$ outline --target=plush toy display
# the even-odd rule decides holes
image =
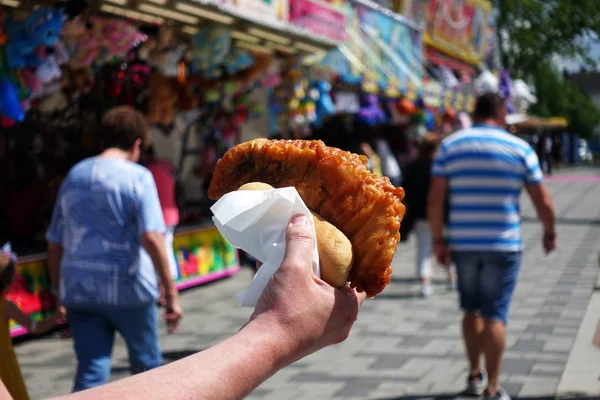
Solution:
[[[16,69],[39,65],[43,60],[35,53],[39,46],[53,46],[57,41],[63,26],[65,16],[62,8],[52,8],[40,7],[32,12],[23,22],[19,21],[5,20],[5,28],[7,36],[7,42],[5,46],[5,52],[6,58],[9,68]]]
[[[115,56],[122,58],[135,46],[146,40],[146,36],[137,30],[135,26],[125,20],[117,19],[108,19],[95,17],[90,20],[90,27],[84,34],[77,37],[76,42],[76,51],[70,63],[74,66],[89,66],[93,63],[102,63]]]
[[[5,78],[0,78],[0,115],[8,119],[21,122],[24,118],[24,112],[20,102],[17,89],[11,81]]]

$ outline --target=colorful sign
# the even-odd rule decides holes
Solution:
[[[215,227],[212,226],[208,228],[177,232],[174,238],[173,246],[175,251],[176,258],[179,271],[180,280],[184,280],[200,276],[204,276],[210,273],[217,272],[238,265],[237,251],[223,238]]]
[[[423,84],[423,99],[427,107],[435,109],[440,107],[453,109],[458,111],[471,112],[473,111],[475,99],[474,89],[472,85],[463,85],[458,88],[444,88],[442,85],[435,81],[428,81]]]
[[[488,22],[492,7],[491,3],[486,0],[404,0],[401,6],[402,14],[406,17],[424,28],[424,41],[426,45],[431,46],[451,56],[476,65],[480,64],[486,53],[488,34]]]
[[[173,245],[175,251],[179,278],[175,282],[176,286],[181,289],[197,285],[236,273],[239,269],[238,251],[225,240],[214,226],[203,228],[193,228],[176,232]],[[20,258],[16,267],[17,272],[14,281],[6,295],[8,299],[15,303],[23,312],[39,320],[54,313],[56,307],[52,293],[49,274],[47,269],[46,256],[43,254],[38,256]],[[27,333],[23,328],[11,321],[10,329],[13,336]]]
[[[288,0],[223,0],[223,4],[228,7],[232,8],[235,13],[241,16],[269,23],[278,23],[287,22],[289,19],[289,7]]]
[[[391,95],[406,93],[411,85],[417,88],[421,87],[423,68],[423,57],[422,36],[420,31],[409,26],[401,19],[384,13],[374,8],[359,4],[355,4],[346,8],[346,15],[348,40],[324,59],[323,63],[330,66],[340,77],[344,81],[350,83],[356,83],[356,76],[362,78],[363,90],[370,93],[374,93],[382,90]]]
[[[51,315],[56,309],[55,301],[50,289],[51,288],[50,277],[47,269],[45,256],[39,256],[37,257],[26,257],[18,261],[16,268],[16,274],[13,282],[10,288],[6,294],[6,297],[15,304],[25,313],[29,315],[35,320],[40,320],[47,316]],[[12,332],[20,327],[11,319],[10,328]]]
[[[308,29],[318,35],[322,35],[337,41],[345,41],[347,37],[346,30],[346,17],[344,13],[330,4],[319,0],[290,0],[289,19],[292,24]]]

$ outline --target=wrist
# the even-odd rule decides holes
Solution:
[[[178,291],[173,283],[168,284],[170,285],[164,285],[164,293],[165,299],[177,299],[179,294]]]
[[[262,318],[257,318],[250,321],[242,328],[238,334],[243,339],[248,341],[255,348],[260,349],[261,354],[265,357],[265,361],[277,370],[282,368],[294,362],[299,358],[298,345],[289,333],[278,324]]]

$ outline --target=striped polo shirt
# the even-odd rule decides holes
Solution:
[[[520,221],[519,199],[522,187],[526,184],[542,182],[543,176],[536,153],[528,143],[497,127],[476,125],[471,128],[461,130],[444,139],[433,163],[432,175],[447,178],[449,187],[449,211],[448,238],[451,249],[462,251],[482,250],[505,251],[519,251],[522,247]]]

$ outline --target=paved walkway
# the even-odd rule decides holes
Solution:
[[[559,251],[547,257],[543,253],[540,243],[540,226],[528,200],[524,199],[522,209],[524,217],[523,235],[526,248],[520,282],[517,287],[508,328],[507,348],[502,379],[503,385],[511,395],[524,399],[550,399],[560,388],[587,392],[585,399],[600,398],[599,369],[591,371],[585,355],[595,357],[600,351],[590,344],[600,309],[600,297],[595,309],[590,301],[596,283],[600,245],[600,186],[592,178],[595,171],[574,171],[555,177],[548,184],[556,204],[558,219]],[[395,263],[393,280],[383,294],[365,303],[350,338],[343,344],[326,349],[282,370],[254,392],[251,399],[403,399],[454,398],[463,388],[467,369],[460,334],[456,294],[445,290],[443,271],[437,270],[436,292],[431,299],[419,299],[414,270],[414,243],[401,244]],[[236,307],[233,295],[247,284],[251,277],[247,270],[235,277],[184,293],[182,299],[186,317],[180,333],[160,338],[166,362],[201,350],[236,332],[247,319],[250,311]],[[33,400],[70,391],[75,363],[70,341],[48,337],[19,344],[16,349]],[[114,353],[113,380],[127,375],[126,351],[120,339]]]

